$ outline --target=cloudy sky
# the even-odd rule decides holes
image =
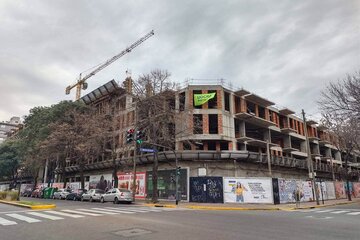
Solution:
[[[166,69],[172,73],[172,80],[182,83],[187,79],[222,79],[236,87],[241,87],[298,112],[303,108],[312,116],[316,116],[317,110],[316,100],[328,82],[343,78],[348,73],[353,73],[360,70],[360,0],[307,0],[221,1],[198,0],[194,1],[156,1],[90,1],[73,1],[69,0],[49,1],[26,1],[0,0],[0,121],[6,121],[12,116],[25,116],[33,106],[50,105],[64,99],[73,99],[75,95],[75,88],[70,95],[65,95],[65,87],[75,82],[80,73],[102,62],[118,53],[142,36],[154,29],[155,35],[133,51],[88,80],[89,88],[85,93],[94,89],[112,79],[122,81],[125,77],[125,70],[130,69],[134,78],[155,68]]]

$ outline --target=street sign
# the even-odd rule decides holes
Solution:
[[[153,149],[141,148],[140,147],[140,151],[143,152],[148,152],[153,153],[157,151]]]

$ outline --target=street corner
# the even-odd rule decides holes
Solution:
[[[43,204],[32,202],[20,201],[18,202],[14,201],[10,201],[0,200],[0,204],[1,203],[18,207],[26,208],[34,210],[43,210],[56,208],[56,205],[54,204]]]

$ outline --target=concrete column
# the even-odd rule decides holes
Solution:
[[[283,141],[284,139],[284,148],[290,148],[291,146],[291,138],[288,134],[288,136],[284,136]]]
[[[246,136],[246,132],[245,121],[241,121],[239,122],[239,126],[240,130],[239,128],[240,136],[241,137],[242,137]]]

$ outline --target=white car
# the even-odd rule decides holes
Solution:
[[[103,203],[106,202],[112,202],[115,204],[117,204],[121,202],[131,203],[133,200],[132,192],[126,189],[120,188],[114,188],[104,193],[106,194],[103,194],[100,201]]]
[[[91,202],[96,201],[100,201],[101,198],[104,193],[105,193],[104,190],[98,189],[90,189],[88,192],[83,194],[81,198],[81,201],[89,201]]]
[[[66,199],[66,196],[71,193],[71,190],[69,189],[58,189],[53,195],[53,199]]]

